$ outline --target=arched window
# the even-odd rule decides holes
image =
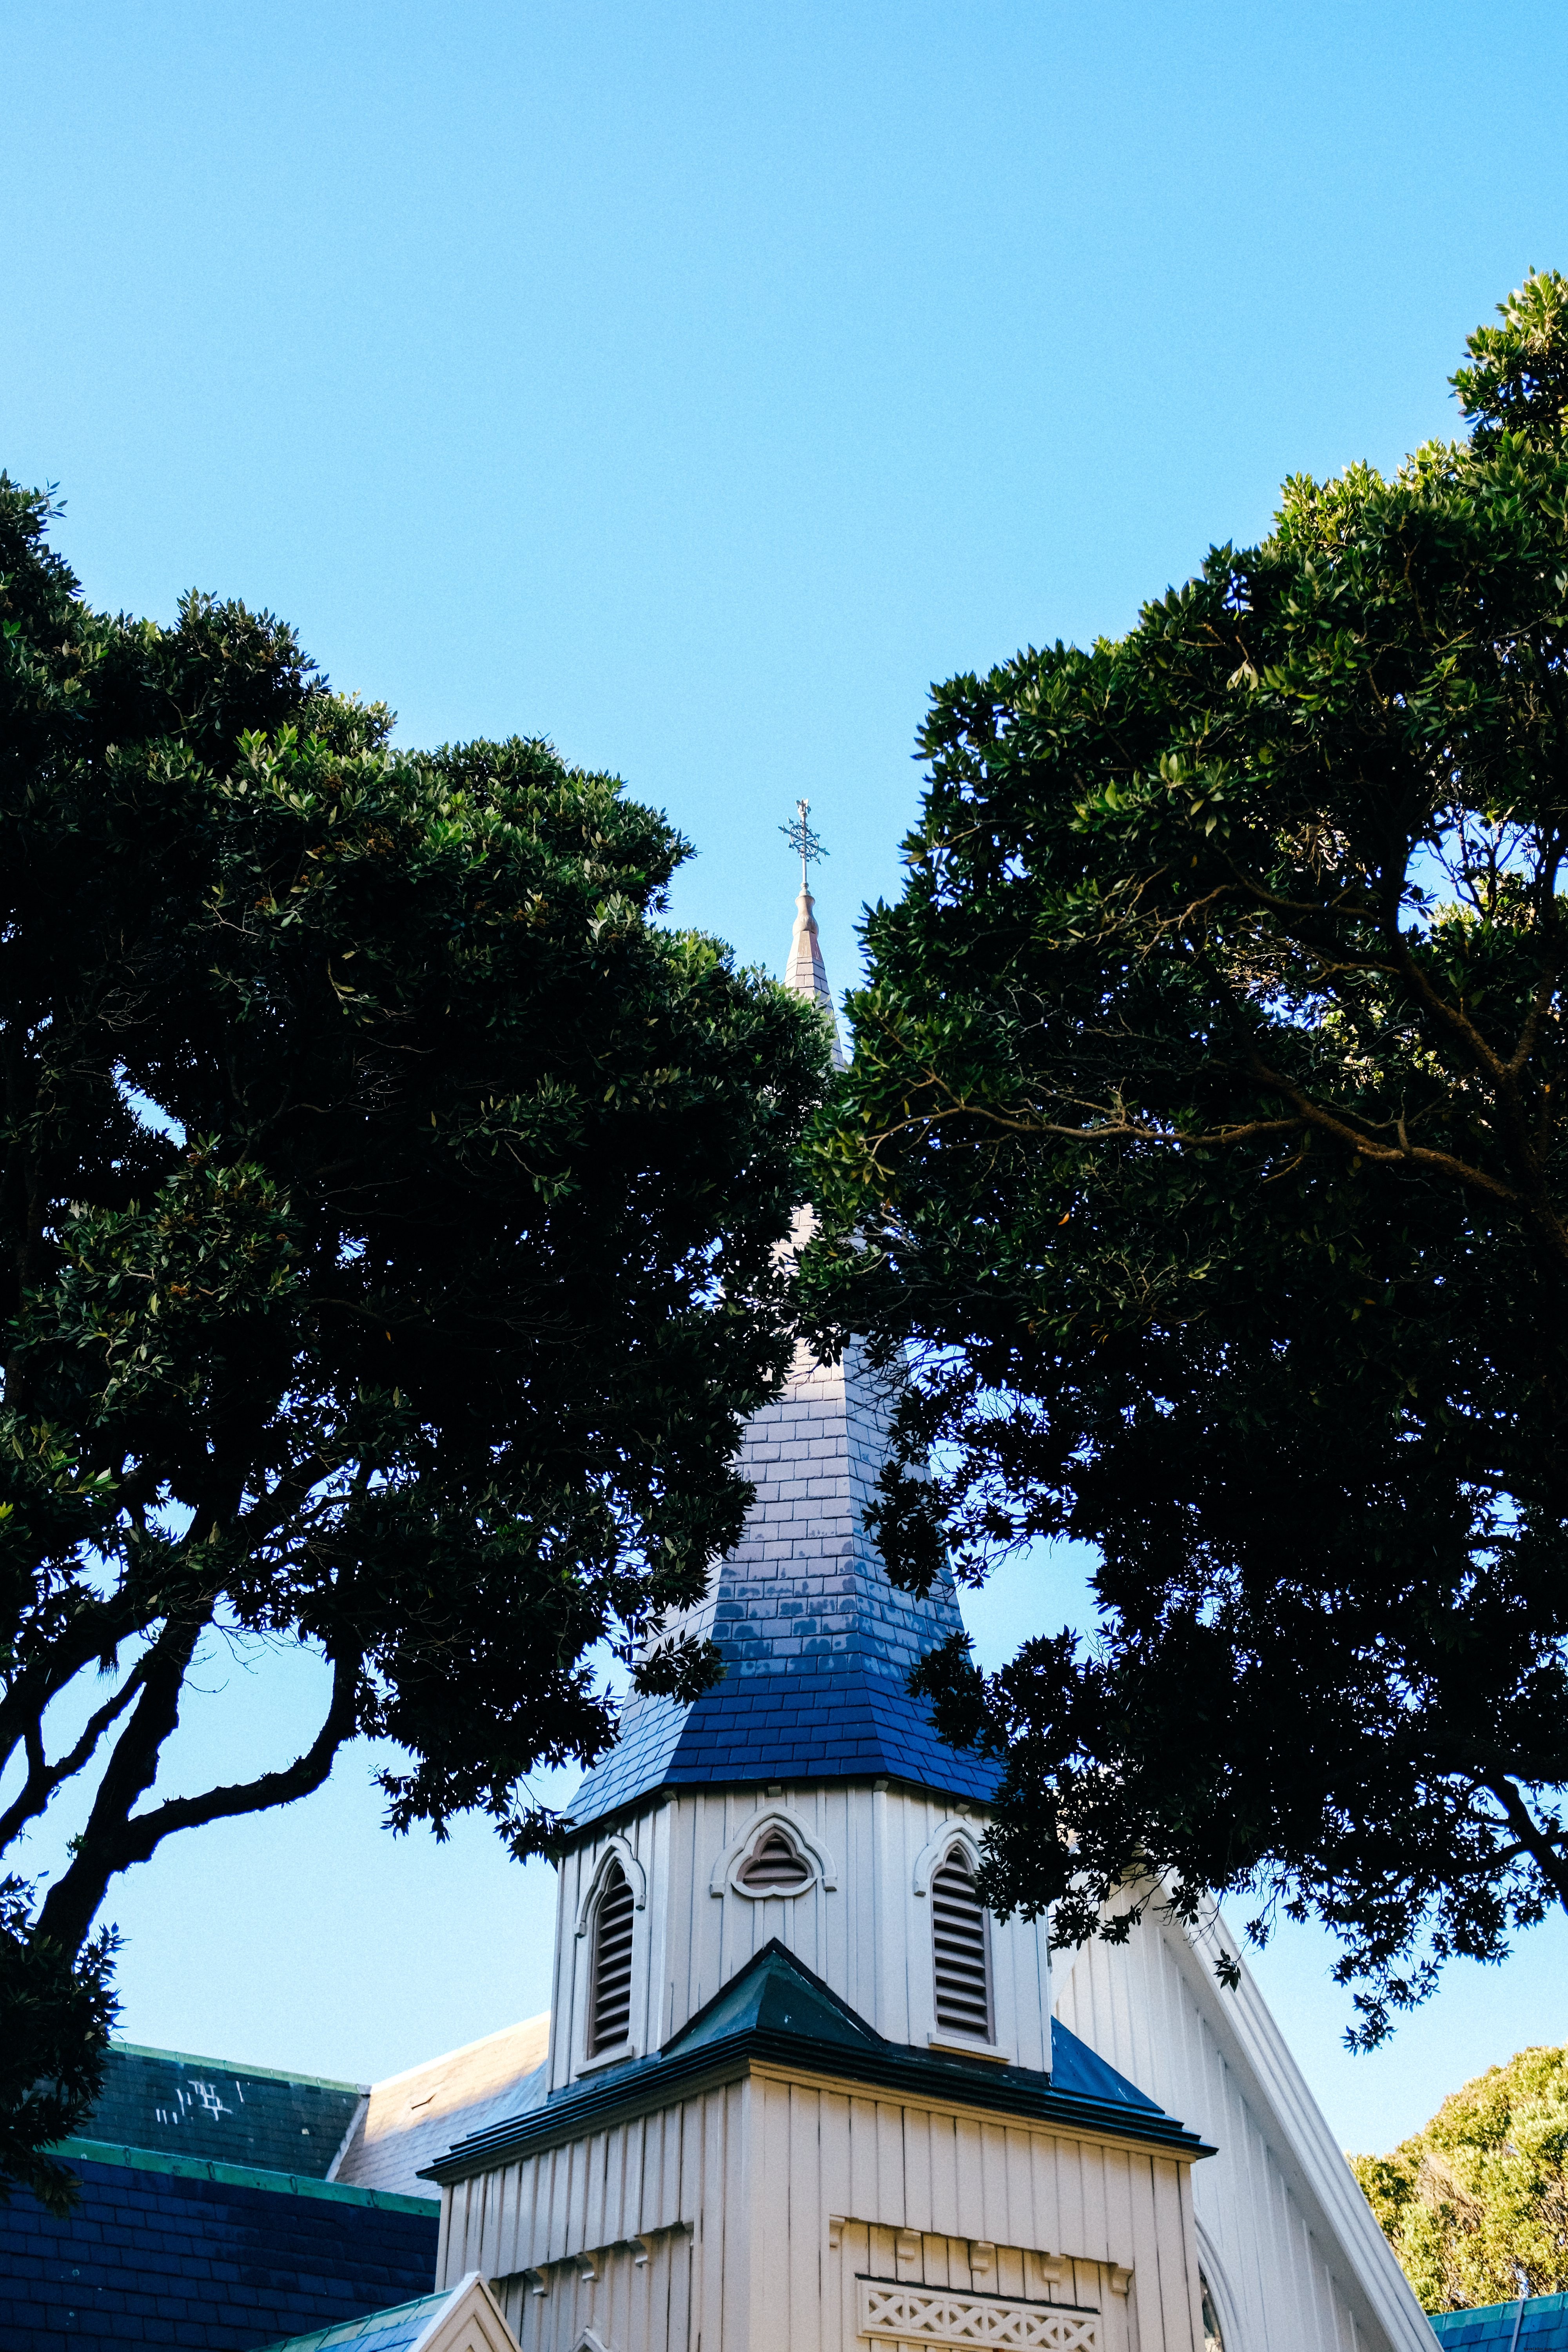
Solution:
[[[954,1843],[931,1877],[935,2018],[939,2029],[964,2032],[990,2042],[993,2032],[986,1916],[977,1895],[973,1866],[963,1844]]]
[[[634,1910],[633,1892],[617,1861],[611,1863],[606,1872],[595,1912],[586,2054],[590,2057],[625,2042],[629,2038]]]
[[[764,1833],[737,1874],[738,1883],[753,1894],[795,1895],[811,1882],[812,1867],[784,1830],[774,1827]]]

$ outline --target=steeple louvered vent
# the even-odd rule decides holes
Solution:
[[[753,1894],[775,1893],[791,1895],[805,1887],[813,1876],[810,1865],[784,1829],[772,1829],[762,1837],[738,1874],[739,1882]]]
[[[939,2029],[963,2032],[989,2042],[993,2037],[986,1917],[978,1898],[973,1869],[964,1848],[954,1843],[931,1878],[936,2023]]]
[[[595,1914],[587,2055],[592,2056],[627,2041],[630,2022],[634,1906],[631,1889],[618,1863],[610,1864]]]

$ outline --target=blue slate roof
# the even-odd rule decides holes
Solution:
[[[454,2301],[457,2290],[446,2290],[397,2305],[379,2310],[353,2321],[290,2338],[265,2348],[263,2352],[324,2352],[324,2347],[353,2344],[361,2352],[409,2352],[431,2324]]]
[[[434,2283],[439,2226],[438,2203],[142,2150],[82,2152],[88,2143],[66,2142],[60,2149],[81,2182],[81,2201],[71,2216],[57,2220],[19,2189],[0,2210],[0,2352],[88,2352],[132,2343],[147,2352],[247,2352],[300,2330],[330,2326],[429,2292]]]
[[[580,1787],[570,1809],[574,1825],[586,1826],[658,1787],[884,1777],[983,1802],[994,1794],[997,1767],[980,1756],[953,1749],[937,1738],[925,1707],[912,1699],[901,1682],[870,1671],[854,1656],[837,1654],[772,1674],[735,1673],[688,1706],[668,1698],[635,1701],[627,1706],[622,1739]]]
[[[1528,2298],[1496,2305],[1430,2315],[1431,2323],[1446,2352],[1568,2352],[1568,2294],[1559,2294]]]

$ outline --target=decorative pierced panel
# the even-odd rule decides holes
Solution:
[[[988,2041],[993,2037],[986,1920],[977,1895],[973,1871],[965,1850],[956,1843],[932,1875],[931,1887],[936,2023],[940,2029],[963,2032]]]
[[[617,1862],[610,1864],[595,1914],[587,2054],[591,2056],[624,2042],[629,2035],[634,1907],[632,1891]]]
[[[859,2333],[876,2338],[894,2338],[904,2344],[945,2347],[986,2347],[997,2352],[1099,2352],[1099,2313],[1086,2309],[952,2294],[943,2290],[864,2279],[859,2280]]]
[[[813,1874],[810,1865],[784,1829],[773,1828],[762,1837],[736,1875],[739,1883],[752,1893],[795,1894],[809,1884]]]

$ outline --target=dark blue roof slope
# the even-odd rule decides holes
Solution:
[[[1055,2088],[1079,2096],[1125,2104],[1131,2107],[1159,2110],[1152,2100],[1056,2019],[1052,2019],[1052,2082]]]
[[[747,2075],[753,2063],[783,2063],[867,2088],[921,2100],[953,2100],[1063,2129],[1094,2130],[1198,2158],[1215,2152],[1108,2067],[1100,2076],[1079,2060],[1080,2079],[1095,2087],[1068,2090],[1035,2071],[888,2042],[774,1938],[654,2057],[632,2062],[552,2095],[539,2109],[470,2135],[419,2177],[447,2184],[641,2115],[660,2112],[700,2089]]]
[[[573,1822],[586,1826],[663,1787],[797,1780],[887,1778],[985,1803],[994,1795],[998,1769],[989,1759],[948,1747],[937,1737],[926,1708],[910,1696],[902,1681],[870,1672],[858,1660],[840,1654],[804,1660],[797,1668],[766,1674],[733,1674],[688,1707],[671,1700],[641,1701],[627,1710],[626,1735],[583,1783],[571,1805]]]
[[[109,2050],[103,2091],[80,2135],[82,2138],[289,2174],[325,2177],[353,2122],[364,2092],[361,2085],[119,2042]]]
[[[1518,2301],[1430,2315],[1431,2324],[1447,2352],[1568,2352],[1568,2294],[1557,2294],[1524,2299],[1522,2308]]]
[[[281,2174],[235,2176],[235,2168],[138,2151],[131,2163],[83,2158],[76,2142],[63,2150],[81,2181],[81,2203],[70,2216],[58,2221],[20,2190],[0,2211],[0,2352],[87,2352],[132,2343],[144,2352],[248,2352],[290,2333],[330,2326],[429,2292],[435,2281],[439,2205],[303,2180],[294,2191]]]

